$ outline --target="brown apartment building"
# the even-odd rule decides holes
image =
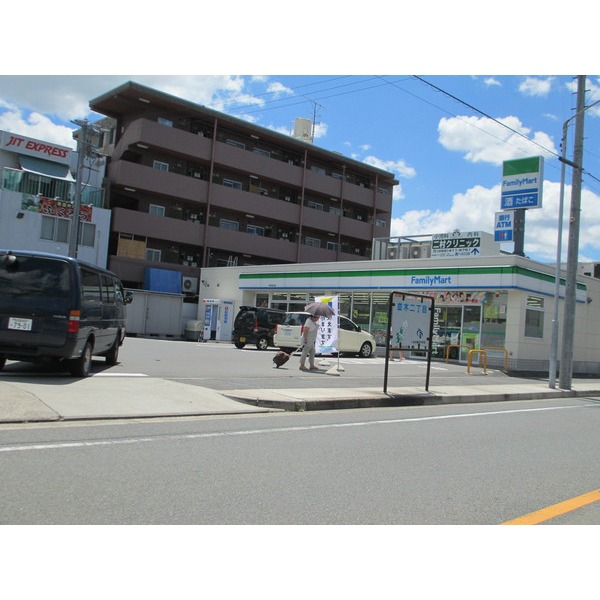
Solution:
[[[284,135],[133,82],[128,82],[89,102],[91,109],[114,120],[114,128],[103,137],[111,155],[107,169],[108,206],[112,211],[108,265],[129,287],[142,288],[148,271],[175,271],[188,281],[198,281],[202,266],[248,265],[370,260],[372,239],[390,235],[394,175],[290,136]]]

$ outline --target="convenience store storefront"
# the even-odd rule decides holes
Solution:
[[[465,362],[469,349],[492,348],[507,349],[510,370],[547,371],[548,365],[554,298],[554,268],[513,254],[478,258],[386,260],[381,261],[233,267],[203,269],[202,276],[208,286],[220,287],[224,296],[233,298],[237,307],[243,304],[272,307],[290,311],[302,310],[307,302],[320,295],[339,295],[340,313],[372,333],[380,346],[385,345],[388,303],[391,291],[430,295],[435,298],[434,331],[434,357],[445,360],[447,346],[452,345],[450,357]],[[575,361],[580,371],[600,373],[600,320],[593,317],[600,308],[600,280],[582,276],[578,278]],[[504,364],[504,352],[490,353],[487,362],[491,366]],[[561,286],[560,312],[564,290]]]

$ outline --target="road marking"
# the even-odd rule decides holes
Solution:
[[[148,375],[143,373],[129,373],[107,372],[100,372],[92,375],[94,377],[148,377]]]
[[[0,446],[0,452],[13,452],[39,450],[92,447],[142,443],[170,440],[189,440],[222,437],[230,437],[263,434],[296,432],[380,425],[400,424],[451,419],[470,418],[532,412],[538,412],[582,408],[589,408],[589,404],[588,405],[546,407],[522,409],[512,409],[501,411],[489,411],[483,412],[427,416],[398,419],[367,421],[273,428],[216,432],[192,434],[178,434],[148,437],[141,437],[95,440],[67,442],[57,442],[30,444],[21,444]]]
[[[600,501],[600,489],[587,493],[533,512],[512,520],[501,523],[504,525],[535,525],[578,509],[595,502]]]

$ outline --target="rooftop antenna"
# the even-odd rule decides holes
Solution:
[[[303,96],[306,100],[312,103],[313,107],[312,130],[311,136],[311,140],[314,142],[316,126],[317,122],[317,107],[321,108],[325,108],[325,106],[316,102],[307,96]]]

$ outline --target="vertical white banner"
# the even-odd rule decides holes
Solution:
[[[315,302],[321,302],[331,307],[336,314],[330,318],[322,317],[319,322],[319,331],[316,344],[316,352],[322,354],[334,353],[337,352],[338,328],[339,300],[339,296],[323,296],[319,297],[315,297]]]

